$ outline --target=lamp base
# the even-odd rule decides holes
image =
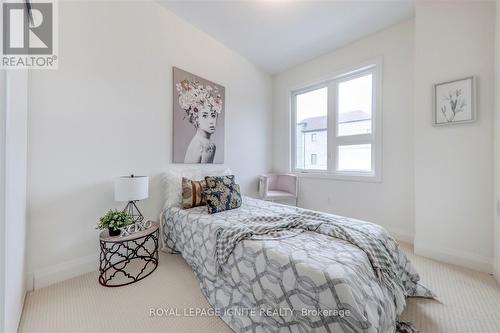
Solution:
[[[129,201],[124,209],[125,212],[126,210],[131,217],[134,223],[141,222],[142,222],[144,218],[142,214],[135,203],[135,201]]]

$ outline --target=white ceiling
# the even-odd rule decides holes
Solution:
[[[414,0],[398,1],[310,1],[278,0],[228,1],[178,1],[160,0],[161,4],[203,31],[244,56],[270,73],[277,73],[308,60],[335,49],[408,18],[414,15]]]

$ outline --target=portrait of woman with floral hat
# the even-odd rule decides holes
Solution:
[[[204,163],[223,163],[224,149],[224,87],[174,67],[174,163],[187,163],[191,164]]]

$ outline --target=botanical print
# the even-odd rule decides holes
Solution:
[[[446,124],[462,122],[469,122],[474,120],[473,89],[473,77],[435,85],[435,124]]]
[[[467,104],[464,97],[462,93],[462,89],[455,89],[453,92],[449,92],[448,96],[444,97],[444,101],[449,102],[450,107],[450,111],[447,110],[447,104],[441,106],[441,111],[447,122],[453,122],[457,113],[465,111]]]
[[[174,67],[173,71],[174,83],[174,152],[174,163],[223,163],[224,149],[224,87]]]

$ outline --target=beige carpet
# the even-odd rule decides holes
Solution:
[[[19,332],[125,332],[150,332],[154,331],[169,332],[231,332],[225,323],[217,317],[150,317],[150,308],[158,307],[183,309],[196,308],[208,309],[209,305],[201,294],[195,276],[180,256],[161,254],[159,267],[151,276],[135,284],[118,288],[103,288],[97,282],[97,273],[91,273],[28,293],[20,325]],[[500,332],[500,287],[490,275],[444,264],[414,255],[409,245],[402,246],[421,274],[423,282],[438,294],[439,301],[419,299],[410,299],[402,319],[412,321],[416,327],[425,332]]]

